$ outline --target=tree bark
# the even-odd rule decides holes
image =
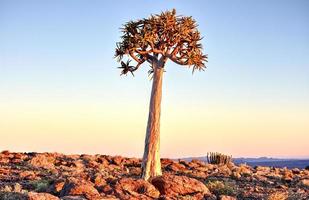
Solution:
[[[163,71],[164,71],[162,64],[158,63],[153,67],[154,69],[153,80],[151,96],[149,109],[149,113],[147,127],[145,142],[144,153],[142,163],[142,179],[147,180],[150,178],[162,175],[160,159],[160,116],[161,108],[162,86]]]

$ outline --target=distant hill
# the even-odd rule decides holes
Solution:
[[[275,158],[261,157],[259,158],[233,158],[233,162],[236,164],[240,164],[244,163],[248,165],[253,167],[258,166],[262,166],[279,167],[281,168],[286,167],[290,169],[295,168],[303,169],[308,166],[309,166],[309,159],[283,159]],[[205,157],[192,157],[188,158],[185,158],[185,160],[191,161],[189,160],[196,159],[201,160],[205,162],[207,162],[207,158]]]

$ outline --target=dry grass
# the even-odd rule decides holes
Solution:
[[[237,192],[237,188],[235,184],[230,182],[225,182],[219,181],[215,180],[217,181],[209,181],[209,182],[205,184],[208,189],[214,194],[218,196],[221,195],[223,195],[236,196]]]
[[[266,199],[269,200],[287,200],[288,198],[288,194],[284,192],[275,192],[271,194],[270,194],[268,198]]]

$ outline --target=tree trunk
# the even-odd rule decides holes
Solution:
[[[154,67],[153,82],[150,102],[147,129],[145,141],[144,153],[142,163],[142,179],[147,180],[150,178],[162,175],[160,159],[160,117],[161,107],[162,85],[163,71],[165,70],[159,65],[155,66]]]

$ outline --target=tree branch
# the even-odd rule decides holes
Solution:
[[[129,53],[129,55],[138,63],[142,62],[141,61],[141,59],[137,58],[131,50]]]
[[[163,51],[162,50],[154,49],[153,48],[147,51],[145,50],[141,50],[135,49],[136,52],[142,55],[149,54],[150,53],[154,53],[163,54]]]
[[[167,57],[163,55],[162,55],[160,59],[159,58],[159,63],[162,63],[160,64],[164,65],[168,58],[169,57]],[[163,67],[164,66],[162,66],[162,67]]]
[[[174,56],[177,55],[178,51],[179,53],[179,49],[182,45],[182,42],[181,44],[177,44],[177,45],[173,50],[171,54],[172,55]]]
[[[147,55],[143,55],[147,58],[147,60],[151,65],[153,61],[154,63],[156,60],[155,56],[149,54],[145,54]]]
[[[132,74],[132,72],[137,70],[140,66],[141,64],[145,62],[145,58],[142,62],[139,62],[131,72]]]
[[[186,61],[182,61],[176,58],[178,57],[174,56],[173,56],[169,54],[168,53],[167,58],[168,58],[174,62],[180,65],[188,65],[188,62]]]

